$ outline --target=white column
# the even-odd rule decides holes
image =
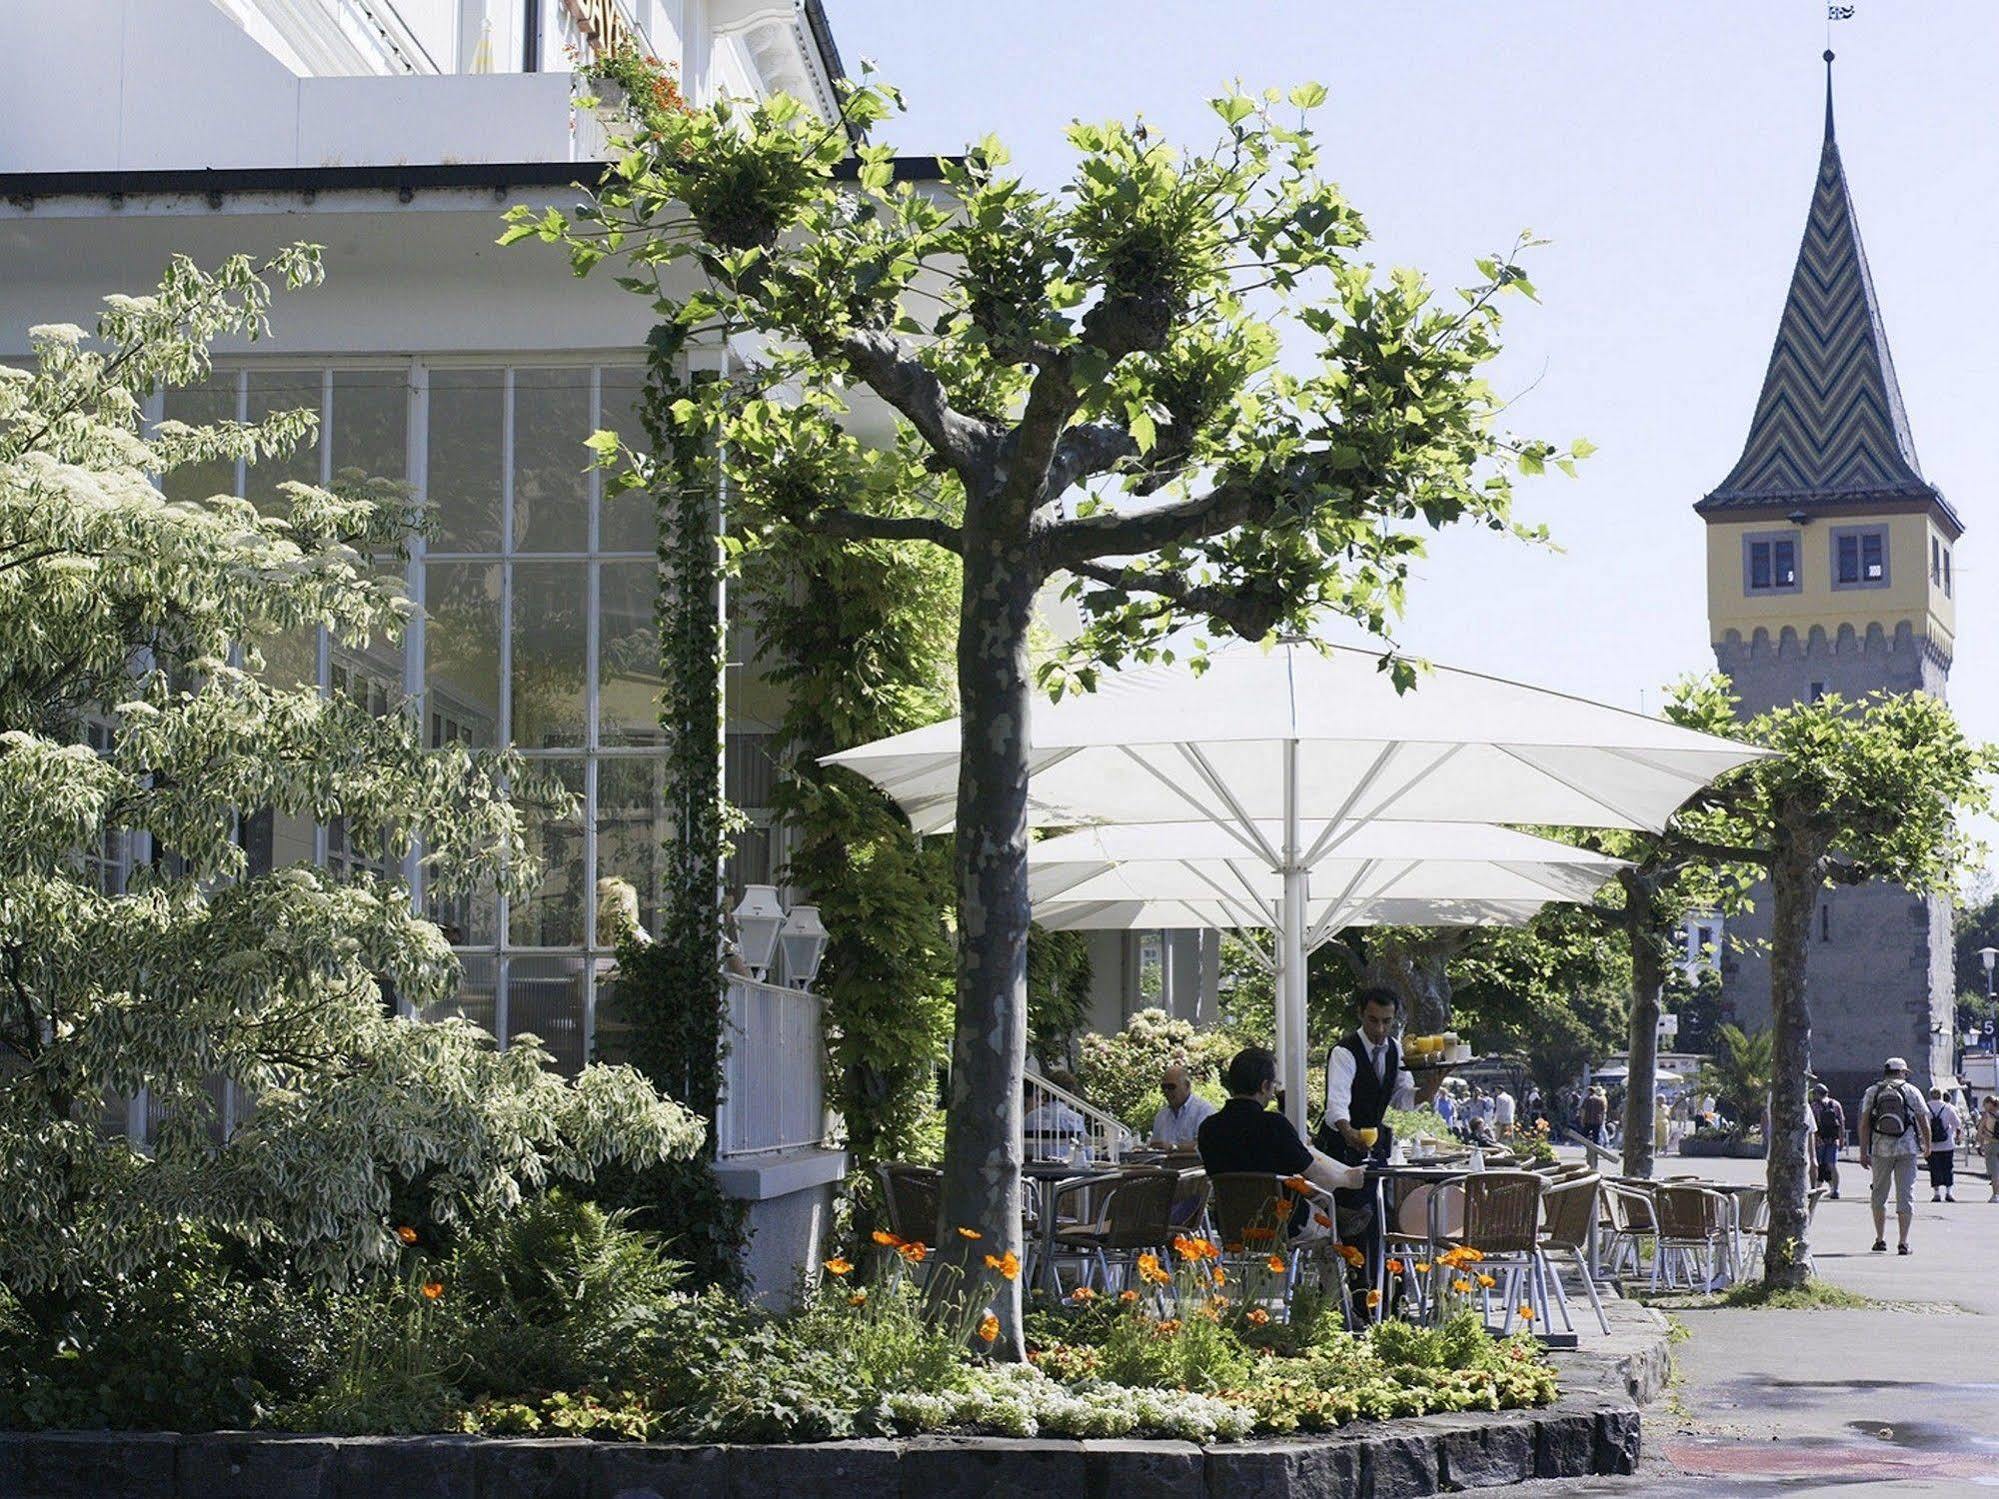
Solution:
[[[1277,944],[1279,968],[1278,1001],[1279,1080],[1286,1093],[1286,1114],[1302,1136],[1306,1119],[1306,979],[1304,945],[1306,917],[1307,877],[1302,867],[1298,775],[1298,741],[1289,739],[1284,746],[1284,798],[1282,923]]]

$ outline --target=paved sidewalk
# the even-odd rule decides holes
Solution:
[[[1988,1204],[1985,1179],[1960,1175],[1959,1203],[1932,1205],[1923,1179],[1909,1258],[1872,1254],[1865,1176],[1849,1161],[1842,1201],[1822,1203],[1814,1224],[1812,1247],[1824,1279],[1895,1306],[1880,1309],[1800,1312],[1695,1310],[1676,1313],[1692,1336],[1676,1348],[1680,1374],[1672,1391],[1645,1411],[1641,1473],[1633,1477],[1530,1484],[1509,1491],[1522,1494],[1702,1496],[1768,1493],[1799,1496],[1999,1494],[1999,1247],[1999,1204]],[[1761,1180],[1762,1162],[1700,1161],[1684,1166],[1726,1180]],[[1684,1168],[1668,1160],[1661,1174]]]

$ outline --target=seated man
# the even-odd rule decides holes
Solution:
[[[1189,1148],[1196,1144],[1199,1126],[1216,1112],[1213,1104],[1193,1093],[1190,1074],[1184,1065],[1174,1063],[1164,1068],[1159,1088],[1165,1103],[1156,1113],[1151,1127],[1150,1142],[1155,1147],[1171,1149]]]
[[[1045,1148],[1069,1144],[1086,1134],[1087,1122],[1083,1115],[1059,1097],[1051,1093],[1042,1095],[1044,1100],[1026,1114],[1023,1130],[1030,1142]],[[1046,1075],[1047,1084],[1078,1097],[1078,1084],[1073,1075],[1062,1069],[1052,1069]],[[1035,1097],[1034,1080],[1030,1077],[1025,1086],[1026,1097]]]
[[[1198,1143],[1204,1169],[1211,1176],[1233,1173],[1268,1173],[1274,1175],[1299,1175],[1328,1192],[1362,1186],[1366,1179],[1362,1168],[1340,1164],[1305,1143],[1287,1117],[1269,1109],[1277,1088],[1277,1068],[1274,1054],[1261,1048],[1245,1048],[1231,1059],[1224,1078],[1230,1097],[1224,1106],[1198,1128]],[[1311,1227],[1309,1217],[1297,1227]]]

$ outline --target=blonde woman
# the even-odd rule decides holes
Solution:
[[[1988,1201],[1999,1202],[1999,1094],[1987,1094],[1982,1100],[1976,1117],[1975,1143],[1985,1163],[1990,1189]]]

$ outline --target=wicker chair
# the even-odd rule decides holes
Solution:
[[[1163,1251],[1175,1233],[1171,1212],[1180,1188],[1180,1172],[1166,1168],[1145,1166],[1125,1168],[1100,1185],[1100,1202],[1097,1220],[1056,1230],[1057,1250],[1078,1251],[1100,1276],[1100,1288],[1108,1292],[1121,1287],[1132,1262],[1141,1251]],[[1120,1272],[1118,1286],[1111,1284],[1111,1257],[1117,1257]]]
[[[1597,1219],[1600,1182],[1594,1175],[1569,1178],[1548,1186],[1542,1197],[1543,1228],[1540,1244],[1541,1257],[1548,1266],[1557,1300],[1566,1326],[1573,1330],[1557,1257],[1573,1263],[1604,1334],[1609,1334],[1608,1322],[1589,1267],[1589,1242]]]
[[[1292,1293],[1297,1283],[1306,1249],[1292,1242],[1290,1228],[1292,1206],[1283,1186],[1285,1178],[1263,1173],[1222,1173],[1209,1176],[1210,1208],[1225,1265],[1233,1263],[1239,1271],[1275,1251],[1287,1261],[1282,1291],[1287,1315]],[[1352,1305],[1344,1268],[1327,1272],[1337,1286],[1342,1309],[1349,1323],[1352,1319]],[[1327,1238],[1308,1247],[1333,1252],[1334,1241]]]
[[[1655,1238],[1656,1229],[1653,1199],[1654,1184],[1631,1179],[1602,1178],[1604,1211],[1603,1269],[1611,1276],[1619,1275],[1628,1257],[1631,1273],[1635,1276],[1644,1271],[1644,1241]]]
[[[883,1198],[889,1230],[902,1240],[932,1244],[936,1242],[941,1214],[941,1172],[932,1167],[900,1162],[879,1164],[877,1171],[883,1187]],[[919,1279],[928,1274],[928,1262],[910,1271]]]
[[[1521,1282],[1545,1327],[1549,1321],[1548,1270],[1541,1253],[1539,1233],[1540,1204],[1547,1185],[1539,1175],[1524,1171],[1489,1171],[1466,1174],[1457,1184],[1464,1193],[1464,1223],[1462,1235],[1448,1235],[1441,1221],[1444,1193],[1431,1198],[1432,1241],[1440,1245],[1460,1244],[1481,1251],[1484,1274],[1505,1273],[1502,1331],[1510,1331]],[[1490,1318],[1490,1291],[1481,1297]]]
[[[1697,1185],[1670,1182],[1661,1184],[1653,1194],[1657,1228],[1657,1243],[1651,1275],[1651,1287],[1657,1291],[1663,1279],[1668,1288],[1682,1272],[1690,1289],[1709,1289],[1723,1271],[1733,1270],[1732,1211],[1726,1195]]]

